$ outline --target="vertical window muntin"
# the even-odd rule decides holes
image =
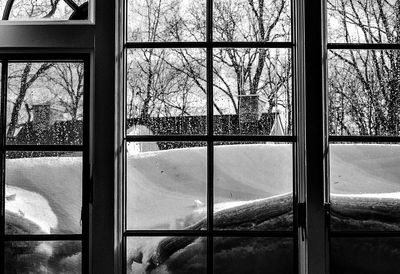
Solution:
[[[124,93],[125,119],[127,119],[127,57],[129,50],[142,48],[153,49],[169,49],[174,48],[203,49],[206,53],[206,61],[207,117],[207,129],[205,134],[193,135],[182,133],[175,133],[162,135],[128,134],[125,128],[123,134],[125,147],[124,151],[125,159],[123,182],[124,203],[123,214],[124,218],[123,223],[123,270],[125,274],[130,267],[127,263],[128,242],[130,237],[191,236],[197,236],[203,239],[207,239],[207,273],[213,273],[213,237],[225,237],[263,237],[277,239],[285,237],[294,243],[293,248],[293,267],[297,270],[297,211],[296,206],[297,202],[296,171],[296,162],[295,153],[297,145],[296,141],[297,119],[296,92],[294,83],[295,79],[293,50],[294,48],[293,1],[290,1],[290,31],[289,40],[267,41],[223,41],[213,40],[213,0],[206,0],[206,34],[205,41],[201,40],[183,42],[183,41],[151,41],[146,42],[140,41],[135,42],[130,39],[128,27],[128,4],[125,0],[124,24],[125,28],[124,51],[125,58],[124,65],[124,81],[125,89]],[[194,230],[167,230],[129,229],[126,222],[128,213],[127,204],[127,167],[126,150],[129,145],[136,142],[163,142],[207,142],[207,229],[198,231]],[[292,220],[293,230],[285,231],[245,231],[223,230],[214,229],[213,225],[214,217],[213,211],[214,199],[214,167],[214,143],[222,143],[225,142],[231,143],[242,142],[269,142],[292,145],[292,188],[293,200],[292,204],[294,215]],[[215,109],[213,104],[214,100],[213,69],[213,51],[220,48],[226,48],[253,49],[262,48],[278,50],[288,50],[291,61],[291,114],[291,128],[288,133],[283,136],[271,136],[252,134],[237,134],[221,135],[214,132],[215,123],[214,119]],[[124,127],[129,126],[125,120]]]
[[[1,223],[2,225],[1,233],[3,245],[1,253],[3,255],[1,267],[6,270],[7,262],[6,254],[4,253],[7,243],[17,243],[21,245],[35,243],[39,245],[47,245],[49,243],[55,247],[65,245],[64,248],[72,250],[79,250],[80,258],[80,268],[74,270],[83,273],[88,272],[89,260],[89,206],[91,185],[90,187],[89,172],[89,102],[90,97],[89,88],[90,78],[89,65],[89,59],[87,54],[78,54],[54,53],[46,55],[42,54],[25,53],[21,55],[15,54],[1,54],[0,57],[2,66],[1,81],[1,135],[1,163],[3,171],[1,179],[2,191],[2,212],[4,212]],[[76,140],[69,140],[65,143],[50,143],[28,142],[24,144],[15,143],[11,143],[7,140],[8,116],[7,107],[8,77],[8,68],[10,64],[27,63],[45,63],[47,62],[71,64],[82,64],[83,74],[82,99],[81,110],[81,131],[82,143],[74,144]],[[6,199],[5,194],[7,170],[7,165],[6,161],[9,153],[14,154],[43,156],[44,155],[61,155],[67,153],[72,153],[77,155],[81,158],[79,166],[80,172],[81,197],[79,198],[81,202],[80,215],[80,231],[76,232],[67,232],[52,233],[51,231],[38,233],[6,233],[6,224],[7,226],[5,211]],[[24,262],[29,264],[34,262]]]

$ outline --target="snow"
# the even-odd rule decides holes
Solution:
[[[127,189],[128,228],[134,229],[159,228],[173,229],[181,224],[182,219],[207,206],[206,188],[207,184],[206,147],[195,147],[170,150],[139,152],[127,155],[128,184]],[[24,159],[7,159],[7,164],[6,210],[37,224],[44,233],[64,232],[81,233],[80,215],[81,205],[82,163],[80,157],[43,157]],[[258,200],[290,192],[292,188],[292,146],[285,144],[249,144],[247,145],[228,145],[215,147],[215,171],[214,207],[216,211]],[[400,159],[400,145],[331,145],[331,185],[332,197],[338,195],[377,198],[400,199],[400,170],[397,166]]]
[[[50,206],[47,200],[41,195],[31,191],[28,191],[18,187],[6,186],[6,197],[5,210],[20,216],[38,225],[44,234],[50,234],[52,230],[56,228],[58,223],[57,217]]]
[[[34,158],[6,159],[6,195],[12,199],[6,199],[6,210],[21,215],[35,223],[42,229],[44,233],[81,233],[81,225],[80,221],[81,217],[82,195],[82,157],[40,157]]]
[[[145,151],[139,150],[127,154],[127,229],[180,229],[204,216],[207,208],[207,164],[206,147],[195,147],[170,150]],[[81,233],[82,159],[73,154],[66,157],[51,157],[16,159],[6,159],[6,211],[37,224],[42,233]],[[214,210],[218,211],[256,201],[290,193],[292,189],[292,146],[288,144],[215,145],[214,192]],[[330,169],[332,198],[339,197],[359,197],[385,199],[400,199],[400,170],[398,166],[400,159],[400,145],[331,145]],[[49,254],[53,251],[51,246],[40,246],[40,252]]]

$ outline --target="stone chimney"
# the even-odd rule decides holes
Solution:
[[[50,127],[51,112],[50,105],[49,103],[43,103],[45,104],[40,104],[32,105],[33,121],[32,120],[33,128],[36,130],[41,131],[48,130]]]

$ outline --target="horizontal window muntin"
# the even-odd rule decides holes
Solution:
[[[400,49],[400,44],[375,44],[355,43],[329,43],[327,44],[327,48],[328,50],[343,49],[356,49],[375,50],[396,50]]]
[[[128,42],[124,44],[124,48],[203,48],[212,47],[243,48],[249,48],[253,47],[264,48],[292,48],[296,45],[291,42],[158,42],[154,43],[146,42]]]

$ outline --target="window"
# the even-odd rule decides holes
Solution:
[[[17,59],[23,56],[2,55],[2,103],[1,107],[2,119],[2,161],[4,168],[2,180],[3,184],[3,209],[5,213],[3,223],[4,273],[25,273],[41,271],[53,273],[83,273],[88,263],[82,252],[87,252],[89,243],[88,194],[89,187],[87,175],[88,159],[88,106],[87,102],[88,88],[88,65],[86,57],[77,55],[73,58],[60,55],[42,57],[26,54],[24,59]]]
[[[75,0],[0,0],[0,45],[1,89],[0,96],[1,234],[1,268],[7,273],[265,273],[396,273],[398,268],[399,239],[398,156],[399,143],[398,52],[399,1],[345,0],[142,0],[87,1]]]
[[[173,271],[196,264],[199,272],[238,273],[264,271],[311,273],[370,273],[395,272],[398,249],[398,174],[395,167],[398,161],[398,36],[398,5],[396,1],[328,1],[286,1],[187,1],[127,1],[125,43],[126,169],[123,241],[127,273],[138,273],[144,269]],[[254,220],[242,224],[240,219],[259,214],[253,200],[284,193],[294,193],[289,212],[293,208],[294,220],[280,214],[280,224],[270,220],[269,225],[259,228]],[[266,183],[252,197],[250,188],[242,186],[253,180]],[[270,263],[283,258],[294,258],[295,266]],[[244,270],[237,266],[244,257],[252,268]],[[255,241],[275,252],[265,253],[253,245]],[[278,211],[282,214],[287,208],[281,195]],[[250,245],[254,258],[246,258],[245,251]],[[261,253],[264,265],[251,261]],[[265,58],[262,67],[257,67],[258,56]],[[267,203],[269,211],[276,201],[270,198]],[[239,259],[233,250],[243,251]],[[274,193],[280,186],[283,193]],[[194,260],[183,263],[181,258]],[[191,256],[192,252],[206,255]],[[236,211],[244,213],[239,218]]]
[[[124,46],[125,62],[125,160],[123,234],[125,261],[124,273],[138,273],[156,271],[211,273],[261,273],[268,269],[273,273],[296,273],[297,227],[293,207],[298,198],[293,194],[297,184],[295,177],[296,126],[297,116],[294,105],[293,70],[292,5],[291,1],[260,1],[256,3],[245,1],[127,1],[126,14],[126,34]],[[284,258],[287,264],[279,263]]]
[[[398,150],[399,134],[399,101],[398,97],[399,69],[398,65],[400,47],[397,32],[398,26],[399,6],[396,1],[327,1],[328,23],[327,94],[329,105],[330,195],[330,239],[331,273],[346,273],[353,272],[374,273],[385,272],[389,273],[397,271],[397,254],[399,250],[398,195],[398,173],[396,169],[400,155]]]
[[[94,123],[91,114],[93,107],[94,84],[98,85],[99,92],[108,84],[100,85],[92,74],[96,67],[93,63],[97,55],[97,51],[108,47],[106,43],[94,49],[96,27],[88,21],[88,2],[84,1],[0,1],[1,12],[7,22],[0,22],[1,103],[1,124],[0,128],[1,140],[1,241],[2,247],[0,251],[2,273],[88,273],[92,270],[96,272],[96,266],[92,266],[90,255],[102,251],[92,247],[97,234],[91,224],[99,219],[91,211],[100,204],[93,204],[93,151]],[[72,15],[79,13],[78,6],[85,5],[87,14],[77,18]],[[73,23],[66,20],[75,18],[80,20]],[[98,29],[97,34],[103,33],[103,38],[108,36]],[[104,58],[95,64],[101,64]]]

